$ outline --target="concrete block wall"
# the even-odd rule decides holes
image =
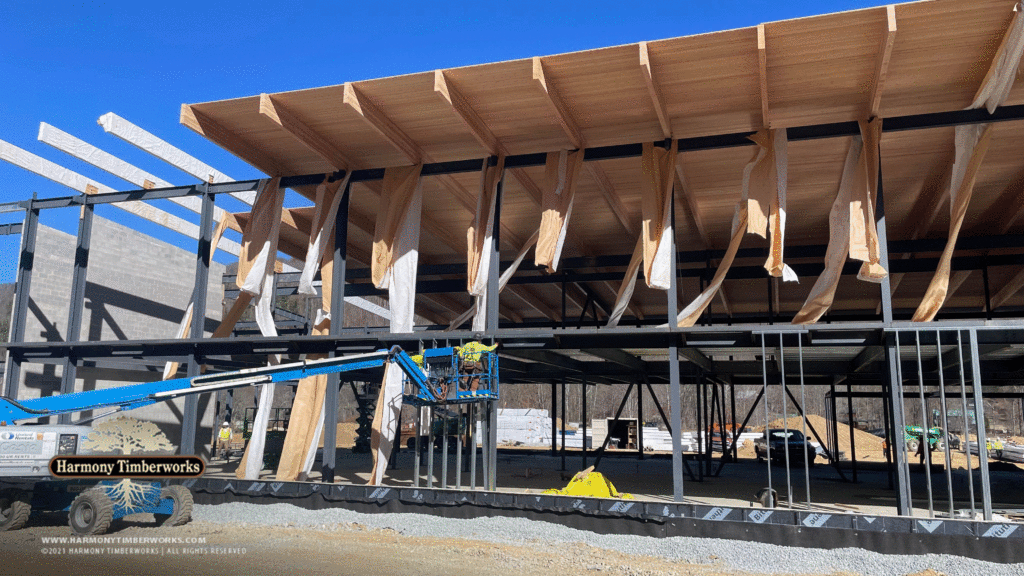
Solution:
[[[73,340],[88,341],[139,339],[169,339],[175,336],[193,291],[196,259],[195,252],[179,248],[122,225],[98,216],[94,218],[81,333],[70,338],[66,335],[76,240],[75,236],[41,225],[38,232],[25,338],[28,342]],[[98,389],[160,379],[162,370],[116,370],[79,367],[75,391]],[[25,363],[18,398],[27,399],[59,393],[62,367]],[[184,400],[180,399],[133,410],[131,416],[156,423],[173,443],[178,443]],[[208,335],[221,319],[223,265],[213,262],[210,267],[205,328]],[[196,436],[201,443],[211,438],[215,415],[214,398],[203,394],[200,398],[200,426]]]

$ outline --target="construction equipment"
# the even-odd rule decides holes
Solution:
[[[927,442],[930,451],[941,451],[945,449],[946,442],[949,441],[951,448],[955,449],[959,448],[959,440],[952,436],[947,436],[941,428],[937,427],[933,427],[927,430]],[[908,451],[916,452],[923,440],[925,434],[921,426],[909,425],[905,427],[905,434]]]
[[[68,511],[71,528],[77,534],[100,534],[106,531],[111,521],[129,514],[152,513],[165,524],[183,524],[191,518],[192,496],[185,487],[154,482],[134,483],[132,499],[127,502],[119,492],[125,489],[124,483],[90,480],[56,480],[50,476],[49,463],[54,456],[88,455],[81,444],[92,430],[89,426],[73,425],[42,426],[36,425],[12,425],[17,422],[112,407],[106,415],[180,397],[240,387],[291,381],[314,375],[376,369],[390,362],[398,366],[406,375],[406,401],[418,405],[430,405],[498,400],[497,355],[487,354],[487,372],[479,374],[481,384],[475,393],[459,390],[460,375],[455,350],[450,347],[424,351],[425,365],[422,369],[398,345],[390,349],[370,353],[294,363],[74,393],[20,401],[0,397],[0,518],[0,531],[18,529],[26,523],[32,511]]]

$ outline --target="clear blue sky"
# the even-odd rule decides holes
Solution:
[[[177,185],[193,183],[193,178],[104,132],[96,123],[101,114],[113,111],[237,179],[257,178],[260,173],[177,123],[181,104],[291,90],[449,67],[551,54],[749,26],[764,22],[880,5],[877,1],[842,0],[829,2],[746,0],[651,2],[552,2],[548,1],[411,3],[391,2],[159,2],[6,2],[0,21],[0,138],[119,190],[132,186],[36,140],[40,121],[47,122]],[[0,202],[23,200],[35,192],[43,198],[71,195],[72,191],[0,160]],[[97,214],[137,228],[192,250],[195,243],[109,207],[99,207]],[[14,282],[19,236],[0,237],[0,282]],[[77,229],[77,210],[44,212],[42,223],[72,233]],[[21,214],[0,215],[0,223],[19,221]],[[162,201],[159,207],[182,215],[187,214]]]

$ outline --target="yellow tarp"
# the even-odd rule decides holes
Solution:
[[[617,492],[612,483],[600,473],[593,471],[593,466],[581,472],[577,473],[564,489],[550,489],[543,492],[545,494],[624,499],[635,499],[631,494]]]

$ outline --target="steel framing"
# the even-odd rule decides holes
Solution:
[[[366,329],[347,329],[334,321],[329,335],[211,340],[203,338],[203,322],[195,321],[188,339],[78,343],[94,205],[193,196],[202,198],[201,236],[196,253],[196,286],[191,300],[197,315],[205,310],[214,199],[219,194],[256,190],[258,180],[43,199],[36,198],[0,206],[0,212],[24,211],[24,222],[4,225],[0,232],[23,234],[4,390],[7,396],[17,398],[21,366],[24,362],[61,363],[65,368],[62,393],[72,390],[77,365],[129,357],[142,362],[156,358],[186,360],[189,375],[198,374],[200,364],[216,364],[235,354],[340,354],[400,344],[411,347],[426,341],[485,339],[503,341],[507,355],[527,355],[533,362],[505,362],[506,381],[551,382],[553,415],[557,407],[554,392],[561,382],[563,430],[566,413],[565,388],[571,384],[635,383],[642,399],[642,381],[660,410],[651,382],[668,385],[670,416],[664,420],[672,432],[673,501],[685,501],[684,472],[695,478],[682,449],[682,385],[695,385],[699,391],[698,426],[709,431],[716,420],[725,425],[725,378],[732,389],[733,422],[736,414],[734,386],[762,381],[767,426],[770,416],[767,399],[777,385],[785,414],[788,401],[803,410],[789,389],[796,373],[802,395],[806,385],[834,384],[838,375],[845,379],[852,399],[852,384],[876,383],[882,392],[886,428],[891,433],[890,467],[900,515],[912,514],[910,468],[904,440],[906,373],[917,374],[921,405],[933,368],[924,364],[920,346],[934,346],[939,352],[934,368],[941,400],[946,398],[942,346],[955,333],[961,360],[960,393],[966,404],[966,382],[971,382],[975,414],[984,414],[982,382],[1018,380],[1024,375],[1022,359],[982,361],[982,346],[1024,344],[1024,323],[1015,309],[1005,319],[991,320],[992,311],[960,313],[966,320],[943,320],[923,326],[902,321],[900,311],[893,311],[888,278],[880,285],[881,312],[838,324],[803,327],[750,323],[722,325],[708,312],[704,325],[686,329],[650,326],[675,317],[678,308],[676,284],[678,277],[708,277],[707,262],[722,251],[677,251],[673,241],[671,286],[666,292],[666,316],[612,329],[583,326],[586,304],[576,328],[565,324],[565,283],[619,278],[620,274],[587,272],[588,268],[625,266],[629,255],[565,259],[561,275],[519,274],[511,283],[561,283],[563,299],[561,325],[514,325],[498,322],[499,241],[503,183],[499,182],[484,332],[442,332],[431,326],[406,335]],[[81,207],[67,343],[24,343],[24,331],[40,210]],[[344,295],[377,294],[365,284],[345,282],[367,278],[367,270],[347,270],[348,187],[337,218],[331,318],[344,318]],[[978,123],[1024,120],[1024,105],[1001,107],[994,115],[979,109],[885,119],[886,132]],[[942,249],[943,240],[888,242],[880,169],[876,217],[884,267],[891,272],[932,270],[934,259],[888,261],[888,251],[911,252]],[[497,405],[487,401],[481,415],[483,488],[496,490]],[[872,359],[827,367],[804,359],[805,346],[836,346],[835,342],[873,348]],[[790,141],[849,136],[860,132],[856,122],[788,128]],[[746,133],[679,139],[680,152],[752,145]],[[738,346],[761,346],[760,362],[712,361],[700,351]],[[954,269],[986,269],[989,265],[1024,265],[1024,252],[986,258],[954,258]],[[960,239],[959,249],[1024,248],[1024,236]],[[640,156],[641,143],[586,149],[585,161]],[[425,164],[423,176],[479,171],[481,159]],[[194,397],[184,411],[181,444],[183,454],[195,452],[196,406]],[[619,350],[617,359],[605,354],[601,362],[580,362],[553,350]],[[980,457],[982,509],[986,520],[993,518],[987,458]],[[462,292],[465,283],[458,280],[419,281],[416,292]],[[622,349],[663,348],[669,358],[664,362],[642,362]],[[711,474],[711,441],[699,441],[698,481]],[[545,154],[507,156],[506,168],[542,165]],[[284,187],[322,183],[324,173],[281,178]],[[786,248],[792,258],[822,257],[823,245]],[[325,451],[321,471],[324,482],[334,481],[336,463],[332,451]],[[354,170],[350,183],[382,179],[383,169]],[[460,264],[420,267],[425,276],[462,272]],[[904,363],[900,340],[913,333],[917,349],[913,360]],[[325,402],[328,410],[337,407],[340,375],[333,375]],[[733,268],[729,278],[761,277],[763,269]],[[336,439],[336,422],[326,419],[323,444],[333,446]],[[806,276],[821,272],[821,264],[796,264],[792,266]],[[472,489],[476,487],[476,450],[469,459]],[[986,452],[984,425],[976,429],[980,453]],[[763,249],[743,249],[737,257],[763,256]],[[769,324],[783,320],[768,302]],[[433,484],[433,452],[431,448],[427,485]],[[787,499],[792,505],[792,483],[787,467]],[[768,366],[769,349],[777,350],[776,365]],[[806,475],[806,502],[811,504],[810,477]],[[447,486],[447,449],[441,486]],[[582,411],[586,421],[586,393],[582,394]],[[728,454],[723,427],[722,454]],[[792,359],[792,343],[797,347],[797,360]],[[587,305],[600,305],[589,294]],[[583,464],[589,456],[584,439]],[[928,499],[934,497],[929,476]]]

